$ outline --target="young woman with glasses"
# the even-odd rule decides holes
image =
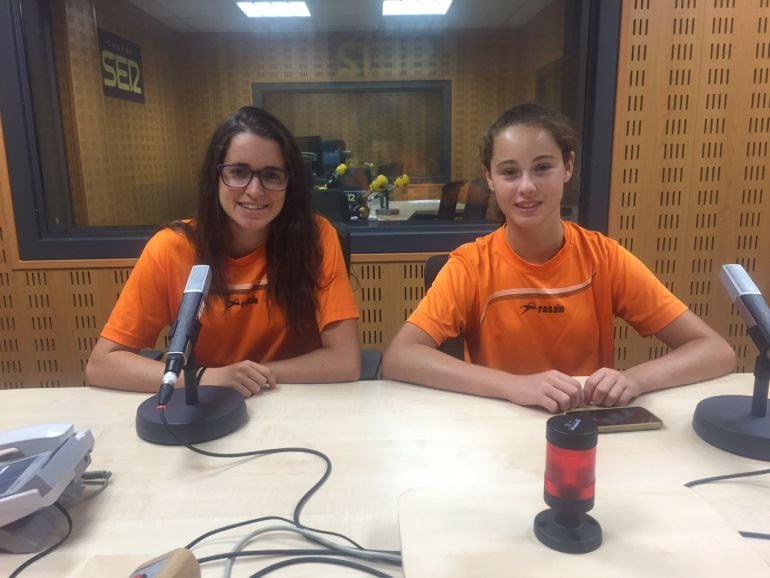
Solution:
[[[553,413],[589,404],[604,406],[624,405],[643,393],[711,378],[733,371],[736,357],[729,344],[679,300],[642,263],[612,239],[561,220],[560,207],[565,184],[571,179],[576,163],[577,135],[564,118],[532,103],[508,109],[487,131],[481,148],[483,171],[506,222],[496,232],[454,250],[424,298],[391,343],[382,360],[385,377],[461,392],[505,399],[521,405],[540,406]],[[613,331],[615,315],[623,319],[642,335],[654,335],[671,349],[668,354],[621,371],[614,369]],[[437,350],[439,343],[464,332],[466,362]],[[583,384],[573,376],[588,376]]]
[[[192,265],[210,265],[211,285],[195,350],[197,363],[204,368],[201,384],[230,386],[247,397],[281,382],[333,382],[358,380],[360,372],[358,311],[336,231],[328,221],[314,214],[301,154],[289,130],[267,111],[245,106],[222,121],[211,137],[200,172],[197,217],[193,220],[173,222],[149,240],[128,280],[87,364],[86,375],[91,384],[118,389],[155,392],[162,381],[163,363],[139,356],[140,349],[153,347],[160,332],[174,321]]]

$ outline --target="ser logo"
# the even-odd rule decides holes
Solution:
[[[537,305],[531,302],[520,306],[522,316],[523,315],[530,311],[535,311],[539,313],[551,314],[558,313],[565,313],[565,307],[559,304],[551,305]]]
[[[107,96],[141,103],[145,103],[145,95],[141,56],[141,48],[136,44],[100,28],[98,31],[103,92]]]
[[[101,53],[101,59],[103,71],[103,83],[105,87],[116,88],[122,91],[132,93],[139,95],[143,94],[143,87],[141,83],[141,71],[138,62],[124,56],[105,49]]]

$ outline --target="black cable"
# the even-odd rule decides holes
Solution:
[[[221,527],[203,534],[185,546],[190,549],[202,540],[214,534],[230,529],[265,520],[281,520],[300,528],[321,534],[338,537],[346,541],[359,550],[366,551],[364,547],[345,535],[336,532],[323,530],[307,526],[301,523],[300,518],[301,512],[308,501],[323,485],[331,475],[332,463],[327,455],[317,450],[301,447],[290,447],[232,453],[224,453],[212,452],[198,448],[179,439],[168,425],[163,404],[158,406],[161,420],[169,433],[181,445],[198,454],[210,457],[236,458],[245,457],[258,457],[282,453],[303,453],[320,457],[327,466],[321,477],[301,498],[294,509],[294,521],[278,516],[267,516]],[[383,578],[391,578],[389,575],[364,565],[342,559],[332,558],[327,559],[322,556],[340,554],[332,550],[311,550],[301,551],[288,550],[268,550],[274,555],[296,555],[315,554],[302,558],[295,558],[274,564],[258,572],[255,576],[261,576],[284,567],[298,564],[311,563],[334,564],[348,567]],[[232,559],[243,553],[233,552],[219,556],[215,559]],[[401,554],[400,551],[371,550],[372,552]],[[199,564],[212,559],[212,556],[198,560]]]
[[[96,481],[100,482],[102,481],[107,482],[111,478],[112,472],[107,470],[98,470],[94,471],[86,471],[81,474],[81,480],[86,481]]]
[[[279,516],[266,516],[264,517],[256,518],[223,526],[207,532],[199,536],[185,546],[186,549],[191,549],[199,543],[209,537],[215,534],[254,523],[257,523],[270,520],[278,520],[290,523],[294,522],[287,518]]]
[[[360,549],[376,552],[397,554],[401,551],[367,549],[359,547],[353,540],[339,533],[298,526],[293,520],[284,517],[272,515],[256,518],[223,526],[207,532],[199,536],[184,547],[188,549],[191,549],[205,539],[215,534],[239,527],[270,520],[277,520],[285,522],[295,526],[303,528],[324,534],[337,536],[346,540],[354,546]]]
[[[245,550],[234,552],[227,552],[220,554],[215,554],[199,558],[197,560],[199,564],[203,564],[216,561],[244,557],[269,556],[286,556],[339,555],[339,553],[333,550],[311,549],[268,549],[264,550]]]
[[[326,462],[326,470],[319,480],[301,498],[294,510],[294,520],[277,516],[266,516],[220,527],[200,535],[185,547],[189,549],[208,537],[221,532],[267,520],[279,520],[293,524],[301,528],[329,536],[335,536],[344,540],[359,550],[366,550],[363,546],[351,538],[337,532],[306,526],[299,521],[300,514],[308,501],[329,478],[331,474],[332,463],[328,456],[322,452],[308,448],[277,448],[269,450],[256,450],[248,452],[240,452],[232,454],[227,454],[203,450],[182,441],[169,428],[168,432],[182,445],[196,453],[206,456],[218,458],[235,458],[267,456],[273,454],[293,452],[305,453],[317,456]],[[161,408],[160,413],[161,419],[165,425],[168,425],[165,414]]]
[[[364,547],[345,535],[331,531],[323,530],[303,525],[300,521],[300,515],[307,502],[330,477],[332,468],[331,460],[323,452],[309,448],[297,447],[290,447],[232,453],[224,453],[212,452],[198,448],[180,440],[168,426],[164,408],[159,406],[161,420],[169,433],[182,445],[194,452],[205,456],[229,458],[252,457],[258,457],[283,453],[304,453],[320,457],[326,464],[325,472],[321,477],[302,497],[295,508],[293,524],[305,529],[327,535],[335,536],[345,540],[358,549],[365,549]],[[234,526],[227,526],[207,534],[208,535],[252,522],[248,521]],[[193,541],[193,545],[198,542],[200,538]]]
[[[695,486],[716,481],[761,475],[770,473],[770,469],[763,469],[765,470],[760,470],[716,476],[694,480],[684,484],[684,486],[689,488]]]
[[[73,523],[68,511],[58,502],[56,502],[52,505],[57,508],[64,516],[67,522],[68,526],[66,534],[57,542],[48,548],[40,552],[29,559],[16,568],[10,575],[9,578],[15,578],[20,575],[21,572],[35,562],[41,559],[56,549],[64,543],[70,535],[73,528]]]
[[[259,571],[251,575],[249,578],[260,578],[274,571],[290,566],[302,564],[326,564],[342,566],[352,568],[379,578],[393,578],[392,576],[378,570],[357,563],[342,559],[330,558],[324,558],[312,556],[301,558],[297,558],[278,562]]]
[[[749,538],[758,539],[770,540],[770,534],[754,532],[746,531],[739,531],[738,533],[743,537]]]
[[[770,474],[770,469],[765,469],[753,471],[722,475],[694,480],[683,485],[686,487],[691,488],[698,485],[719,481],[753,476],[758,475]],[[738,531],[739,535],[748,538],[770,540],[770,534],[747,531]]]
[[[211,530],[199,536],[185,546],[186,549],[191,549],[202,541],[209,537],[218,533],[237,528],[251,524],[272,520],[282,521],[296,526],[293,520],[284,517],[272,515],[234,523]],[[371,552],[391,554],[400,554],[400,550],[362,549]],[[352,541],[344,536],[333,532],[327,532],[325,531],[321,533],[336,535],[340,537],[345,538],[350,542]],[[311,529],[314,532],[319,530]],[[201,562],[205,559],[200,559],[199,562]]]

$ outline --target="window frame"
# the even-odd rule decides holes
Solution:
[[[0,111],[19,257],[20,261],[113,259],[136,258],[156,227],[118,227],[80,228],[64,233],[55,233],[48,230],[39,145],[32,105],[28,64],[29,55],[25,45],[21,16],[23,5],[32,0],[0,0],[0,70],[9,71],[0,76]],[[609,205],[611,160],[620,24],[621,0],[586,0],[578,4],[568,0],[566,18],[580,18],[579,38],[570,39],[580,49],[573,56],[579,85],[584,87],[583,107],[579,125],[582,135],[580,212],[579,224],[606,233]],[[422,222],[418,225],[403,222],[398,225],[371,223],[351,228],[352,253],[414,253],[447,251],[497,228],[497,223],[442,223]],[[52,98],[47,104],[53,117],[58,117],[58,99]]]
[[[251,84],[253,105],[264,109],[264,98],[271,93],[331,93],[346,92],[350,93],[393,92],[414,92],[435,91],[441,93],[441,116],[442,120],[440,161],[441,169],[441,174],[433,176],[440,182],[447,182],[451,180],[452,96],[452,80],[407,80],[403,81],[367,81],[303,83],[269,83],[255,82]]]

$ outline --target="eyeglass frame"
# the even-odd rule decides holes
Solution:
[[[246,189],[251,183],[255,176],[262,187],[266,190],[277,192],[283,191],[287,189],[292,173],[285,170],[272,167],[267,167],[257,170],[253,170],[246,165],[238,163],[223,163],[216,165],[216,168],[220,178],[225,186],[236,189]],[[225,181],[223,173],[223,169],[232,166],[239,167],[245,170],[250,171],[251,175],[247,183],[241,186],[233,186]],[[282,188],[278,189],[274,189],[269,187],[264,184],[261,178],[262,172],[267,170],[274,171],[282,173],[286,175],[286,182]]]

